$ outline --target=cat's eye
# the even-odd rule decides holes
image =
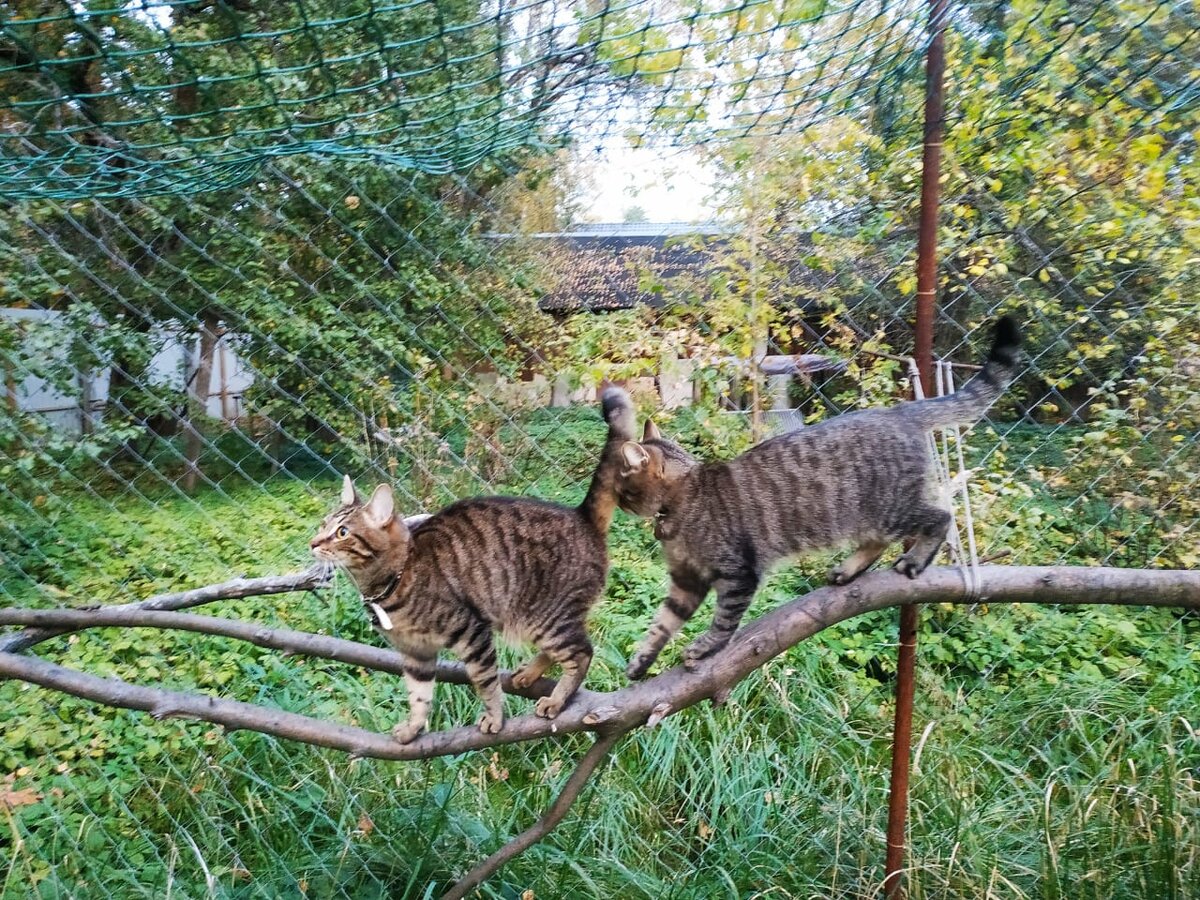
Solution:
[[[349,534],[349,529],[343,525],[337,529],[336,536],[342,539],[346,538]]]

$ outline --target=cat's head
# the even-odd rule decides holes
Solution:
[[[614,486],[618,504],[625,512],[652,519],[661,513],[673,494],[675,487],[698,462],[678,444],[663,438],[653,421],[647,420],[641,442],[629,441],[621,444]]]
[[[386,558],[393,565],[406,557],[411,540],[409,528],[404,520],[396,515],[393,493],[387,484],[378,485],[368,501],[362,501],[348,475],[344,479],[339,506],[325,518],[309,546],[316,559],[334,563],[352,574],[370,569]]]

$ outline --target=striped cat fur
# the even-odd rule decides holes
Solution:
[[[676,444],[663,438],[652,421],[647,421],[643,441],[623,444],[616,492],[620,508],[654,521],[670,576],[668,595],[626,669],[631,679],[644,676],[665,645],[692,616],[710,589],[717,591],[717,608],[710,629],[684,650],[687,667],[723,648],[735,631],[765,572],[775,563],[803,553],[849,545],[856,549],[829,573],[833,584],[846,584],[872,565],[893,541],[912,541],[894,568],[913,579],[931,563],[945,539],[952,516],[935,499],[935,471],[927,437],[930,429],[978,420],[1013,379],[1020,336],[1015,320],[1005,317],[997,320],[993,345],[983,370],[952,396],[848,413],[765,441],[729,462],[701,463]]]
[[[584,681],[593,653],[586,629],[587,614],[604,589],[607,567],[606,536],[615,508],[614,486],[621,445],[636,439],[636,415],[627,393],[613,387],[602,394],[602,410],[609,432],[588,491],[578,508],[528,498],[486,497],[457,501],[410,529],[396,513],[392,489],[382,483],[364,503],[346,475],[340,504],[325,520],[310,545],[314,556],[341,566],[357,586],[377,629],[402,653],[410,706],[408,719],[392,730],[398,741],[411,742],[427,725],[434,693],[434,675],[438,652],[446,647],[460,657],[486,708],[478,723],[483,732],[497,732],[503,724],[503,707],[493,636],[498,632],[509,640],[531,643],[539,652],[513,674],[514,684],[527,687],[557,663],[563,674],[552,694],[537,701],[536,714],[553,719]]]

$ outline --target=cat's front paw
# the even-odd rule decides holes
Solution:
[[[394,739],[398,742],[404,744],[411,742],[423,731],[424,727],[422,724],[405,721],[394,726],[391,732]]]
[[[561,711],[565,703],[551,696],[547,696],[539,699],[535,706],[535,711],[536,715],[543,718],[552,719],[556,717]]]
[[[496,713],[485,711],[480,718],[478,722],[480,731],[486,734],[499,732],[503,724],[504,718],[502,713]]]
[[[684,667],[690,671],[694,669],[700,661],[712,655],[722,649],[728,642],[729,638],[725,636],[715,635],[709,632],[702,635],[689,645],[684,652]]]
[[[920,575],[925,569],[927,564],[924,564],[909,557],[908,554],[904,554],[898,559],[894,565],[894,570],[910,579],[914,579]]]

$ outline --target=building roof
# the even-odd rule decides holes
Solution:
[[[539,301],[539,308],[550,313],[595,312],[635,308],[640,305],[661,306],[669,300],[659,286],[684,277],[702,278],[712,271],[714,253],[725,246],[733,230],[718,223],[691,224],[687,223],[612,223],[575,226],[570,231],[525,235],[493,234],[488,237],[499,240],[519,240],[539,257],[550,279]],[[768,254],[786,269],[789,283],[806,287],[807,293],[818,294],[829,276],[810,270],[801,260],[809,239],[801,234],[796,241],[772,245]]]
[[[557,236],[544,240],[554,282],[539,301],[539,308],[548,312],[604,311],[632,308],[641,305],[661,306],[664,299],[662,293],[652,289],[655,282],[703,272],[709,265],[709,256],[703,240],[690,241],[674,236],[646,236],[594,234],[575,237]]]

